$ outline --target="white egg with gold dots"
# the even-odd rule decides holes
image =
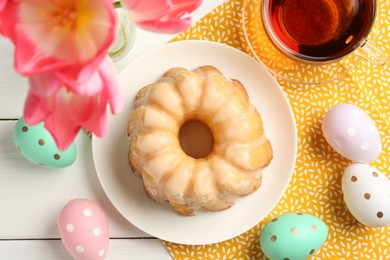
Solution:
[[[383,173],[367,164],[355,163],[348,166],[345,171],[342,178],[342,189],[345,203],[352,215],[361,223],[367,226],[374,227],[382,227],[390,224],[390,181]]]

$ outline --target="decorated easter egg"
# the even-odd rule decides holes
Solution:
[[[299,260],[306,259],[318,252],[326,240],[328,233],[328,229],[322,220],[312,215],[300,213],[288,213],[273,219],[266,224],[261,232],[260,239],[261,248],[264,254],[271,260],[284,260],[282,259]]]
[[[69,202],[62,210],[58,218],[58,228],[62,243],[73,257],[78,260],[89,260],[104,259],[107,253],[109,242],[109,230],[105,215],[101,208],[93,201],[85,199],[74,199]]]
[[[60,168],[69,166],[75,161],[77,154],[75,143],[72,143],[66,151],[62,152],[58,149],[50,133],[43,127],[43,122],[33,126],[27,125],[23,118],[22,118],[17,121],[14,130],[14,142],[17,148],[24,157],[36,164],[42,166],[54,168]]]
[[[373,227],[382,227],[390,224],[390,180],[381,172],[367,164],[356,163],[348,166],[345,171],[342,178],[342,189],[345,203],[352,215],[362,224]]]
[[[370,162],[376,159],[381,154],[381,142],[378,130],[374,122],[363,110],[356,106],[351,104],[341,104],[333,107],[327,112],[323,120],[322,127],[322,131],[325,138],[329,145],[341,155],[355,162]]]

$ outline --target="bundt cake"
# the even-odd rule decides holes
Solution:
[[[168,202],[178,212],[183,215],[194,215],[202,208],[212,211],[219,211],[227,209],[233,205],[237,197],[252,193],[257,190],[261,183],[262,171],[272,160],[272,150],[271,145],[264,132],[261,118],[254,106],[250,104],[247,92],[239,81],[225,78],[217,68],[210,66],[203,66],[191,71],[179,67],[171,69],[164,74],[158,82],[144,87],[136,95],[135,106],[130,116],[128,127],[129,153],[129,163],[134,173],[142,177],[145,190],[150,197],[159,202]],[[195,146],[203,142],[195,135],[206,130],[211,134],[211,144],[206,152],[192,152],[184,146]],[[195,131],[186,142],[182,140],[182,133],[185,125],[191,125],[192,123],[199,124]]]

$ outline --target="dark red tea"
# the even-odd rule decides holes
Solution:
[[[266,8],[268,2],[268,7],[269,23],[272,28],[274,36],[288,49],[312,60],[324,61],[336,59],[355,49],[361,41],[369,33],[375,17],[376,4],[375,0],[263,0]]]

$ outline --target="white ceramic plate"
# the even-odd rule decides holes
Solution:
[[[103,138],[93,138],[93,156],[97,174],[103,188],[111,202],[122,215],[131,223],[148,234],[167,241],[183,244],[211,244],[227,240],[243,233],[261,221],[277,204],[287,187],[291,177],[295,163],[297,148],[297,139],[295,123],[291,109],[284,93],[278,84],[263,65],[244,53],[231,47],[217,43],[204,41],[184,41],[167,44],[140,57],[130,64],[120,73],[119,78],[120,87],[124,101],[124,107],[120,114],[108,117],[108,123],[109,133]],[[226,77],[240,80],[246,88],[252,102],[260,113],[262,117],[266,133],[273,147],[274,157],[271,163],[264,172],[263,184],[254,194],[238,199],[235,205],[229,209],[219,213],[201,212],[197,216],[185,217],[178,214],[167,204],[160,204],[149,198],[144,191],[141,179],[133,174],[128,163],[127,125],[136,92],[142,87],[158,80],[164,72],[173,67],[180,66],[191,70],[202,65],[212,65],[218,68]]]

